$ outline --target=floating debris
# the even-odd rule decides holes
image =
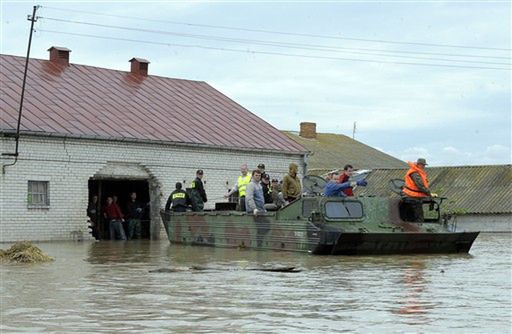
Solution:
[[[214,267],[193,266],[189,268],[161,268],[148,271],[151,273],[170,273],[188,271],[225,271],[244,270],[255,271],[276,272],[291,272],[295,273],[297,272],[301,272],[301,269],[294,267],[273,267],[251,268],[236,268]]]
[[[32,263],[36,263],[53,261],[54,259],[42,252],[42,250],[35,246],[29,241],[21,241],[13,244],[9,249],[5,250],[0,249],[0,262]]]

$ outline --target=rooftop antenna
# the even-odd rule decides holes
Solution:
[[[354,121],[353,126],[353,130],[352,139],[355,139],[356,127],[356,123],[358,122]]]
[[[17,126],[15,137],[15,153],[2,153],[1,156],[7,156],[14,157],[14,162],[10,164],[2,165],[2,173],[5,173],[5,168],[8,166],[12,166],[16,164],[18,158],[19,152],[18,150],[19,146],[19,137],[24,97],[26,81],[28,70],[29,59],[31,47],[32,38],[32,34],[34,30],[34,23],[37,21],[36,12],[39,6],[34,6],[32,16],[28,15],[27,20],[31,21],[31,25],[30,30],[25,67],[22,85],[22,87],[19,108]]]

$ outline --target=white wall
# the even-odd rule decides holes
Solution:
[[[462,215],[457,217],[457,230],[471,231],[492,232],[512,232],[512,214],[480,214],[478,215]]]
[[[239,166],[243,163],[248,163],[250,169],[255,169],[259,163],[264,163],[270,176],[280,178],[288,171],[289,163],[294,162],[303,167],[302,155],[295,154],[273,153],[252,151],[230,150],[138,143],[22,136],[20,142],[20,155],[16,166],[5,167],[5,173],[0,175],[0,242],[9,242],[19,240],[43,241],[48,240],[66,240],[73,239],[76,232],[82,230],[88,237],[86,210],[88,202],[88,180],[99,173],[108,173],[110,166],[115,166],[115,173],[140,178],[142,173],[146,173],[155,180],[160,187],[161,199],[160,203],[163,207],[170,192],[174,190],[175,183],[185,181],[184,187],[188,187],[195,176],[195,171],[200,168],[204,170],[205,187],[209,200],[205,208],[212,208],[216,200],[223,201],[222,197],[233,184],[239,173]],[[49,209],[35,209],[27,207],[27,184],[29,180],[49,181],[50,205]],[[1,152],[14,152],[14,140],[1,137],[0,142]],[[11,161],[2,159],[2,165]]]

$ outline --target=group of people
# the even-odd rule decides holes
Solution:
[[[93,195],[87,209],[87,214],[90,219],[93,237],[99,239],[102,237],[99,228],[99,222],[101,218],[108,223],[109,232],[111,240],[125,240],[140,239],[142,236],[142,229],[141,220],[144,210],[148,204],[144,204],[137,200],[137,193],[132,191],[129,195],[130,198],[124,207],[124,213],[118,204],[116,195],[108,196],[104,206],[100,208],[100,204],[98,200],[98,195]]]
[[[197,212],[203,211],[204,205],[207,201],[207,197],[203,182],[204,171],[200,169],[196,171],[196,178],[192,181],[191,186],[190,194],[183,190],[183,186],[181,182],[176,182],[175,189],[170,195],[165,206],[165,210],[167,211],[171,210],[175,212],[185,212],[189,206],[193,209],[191,210]]]
[[[353,166],[347,163],[344,167],[340,176],[337,170],[329,172],[326,179],[326,184],[324,188],[324,196],[339,196],[341,197],[354,196],[353,189],[357,186],[367,186],[367,180],[349,181],[353,173]]]
[[[302,192],[301,183],[298,177],[298,165],[294,163],[290,163],[288,175],[287,173],[281,182],[275,178],[271,180],[269,174],[265,172],[265,166],[262,162],[250,174],[248,165],[243,163],[240,167],[240,174],[237,178],[232,187],[224,196],[226,200],[236,193],[238,193],[238,210],[246,212],[254,212],[254,208],[264,213],[267,209],[276,209],[300,197]],[[183,212],[190,208],[194,211],[203,211],[204,205],[207,201],[207,197],[202,180],[204,174],[203,170],[197,170],[196,177],[192,183],[188,194],[183,188],[182,183],[176,182],[175,189],[169,196],[165,207],[165,211]]]
[[[234,194],[238,192],[238,210],[251,213],[265,212],[270,209],[277,209],[301,197],[302,191],[301,181],[298,177],[298,164],[290,163],[288,172],[280,182],[276,179],[271,180],[269,175],[265,172],[265,164],[260,164],[250,174],[248,165],[243,163],[240,167],[240,174],[229,191],[223,196],[226,200]],[[190,194],[183,190],[180,182],[176,183],[176,188],[170,195],[164,209],[178,212],[185,212],[190,206],[193,211],[203,211],[207,198],[202,179],[204,174],[202,170],[197,170],[196,177],[191,185]],[[323,193],[327,196],[338,196],[343,197],[354,196],[354,188],[358,186],[366,186],[368,181],[361,179],[356,181],[350,180],[355,170],[351,164],[345,165],[340,175],[337,170],[328,173]],[[426,196],[437,196],[430,192],[424,168],[426,164],[425,159],[419,158],[416,163],[409,163],[410,168],[405,177],[405,185],[403,189],[403,196],[415,198]]]

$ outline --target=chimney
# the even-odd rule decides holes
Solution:
[[[148,74],[148,67],[149,61],[141,58],[132,58],[132,59],[128,61],[131,62],[131,73],[137,75],[147,76]]]
[[[50,52],[49,61],[50,59],[50,61],[60,65],[69,66],[69,54],[71,50],[64,47],[57,47],[53,46],[46,50]]]
[[[317,135],[316,130],[316,123],[308,122],[301,122],[300,125],[300,134],[299,132],[300,137],[312,139],[316,138]]]

